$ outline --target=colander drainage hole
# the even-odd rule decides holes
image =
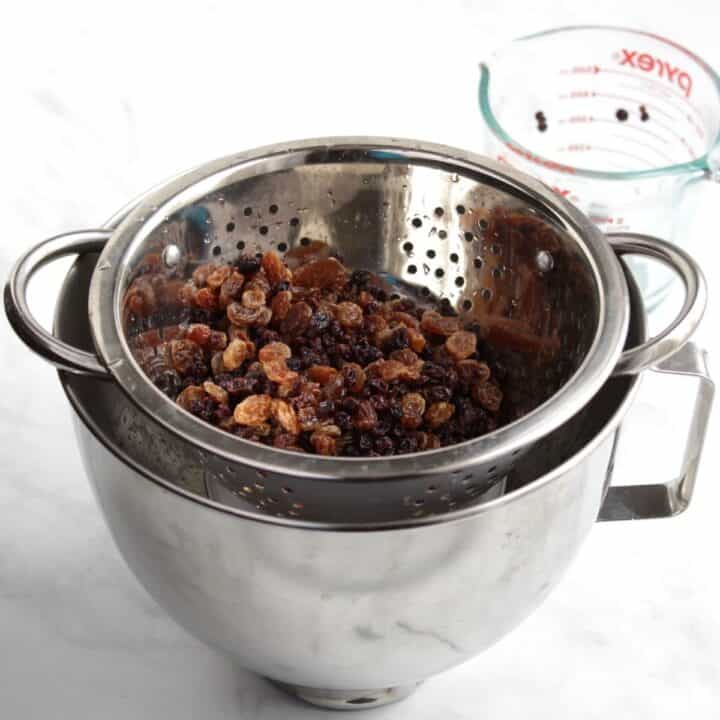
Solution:
[[[435,271],[435,276],[439,278],[443,277],[444,275],[444,270],[441,268],[437,268]]]
[[[442,217],[444,214],[444,210],[443,208],[438,206],[438,207],[435,208],[434,213],[437,217]]]
[[[471,300],[467,299],[463,301],[462,305],[463,309],[467,311],[471,309],[472,309],[473,304]]]
[[[414,245],[410,242],[405,242],[402,247],[405,252],[408,253],[412,252]]]
[[[248,206],[249,207],[245,207],[243,211],[244,216],[248,217],[249,216],[252,214],[252,208]]]
[[[212,252],[212,253],[214,256],[218,256],[221,254],[222,250],[220,246],[214,246]]]
[[[475,257],[473,263],[474,263],[474,267],[479,269],[483,266],[483,262],[482,258],[479,257]]]
[[[283,252],[285,252],[286,251],[288,247],[286,243],[284,242],[282,242],[278,244],[278,251]]]
[[[304,246],[307,246],[311,243],[310,238],[306,237],[302,237],[300,240],[300,244]]]
[[[264,225],[259,227],[259,233],[262,235],[266,235],[268,232],[268,227]]]
[[[244,250],[246,245],[245,246],[245,242],[241,240],[241,241],[238,242],[236,246],[238,250]]]
[[[233,232],[235,228],[235,223],[233,222],[228,222],[226,225],[226,231],[229,232]]]
[[[275,204],[271,204],[269,207],[269,212],[272,214],[276,214],[278,211],[278,206]]]
[[[463,286],[465,281],[463,277],[462,276],[458,276],[455,278],[455,282],[456,286],[461,287]]]
[[[290,219],[289,224],[294,227],[298,226],[300,221],[299,222],[299,218],[295,217],[294,217]]]
[[[415,228],[419,228],[422,226],[422,222],[421,218],[417,217],[416,217],[412,219],[412,224]]]
[[[285,486],[283,487],[282,488],[282,492],[286,494],[291,494],[294,492],[292,488]]]
[[[416,274],[417,270],[417,268],[416,266],[411,264],[407,268],[408,273],[411,274]]]
[[[470,231],[466,231],[464,234],[464,239],[468,242],[472,242],[475,238],[474,234]]]
[[[461,215],[465,213],[466,212],[466,208],[462,205],[460,204],[456,206],[456,212]]]
[[[447,238],[447,232],[444,230],[442,229],[438,231],[438,237],[443,240]]]
[[[457,253],[451,253],[449,257],[450,257],[450,261],[456,263],[459,261],[459,257]]]

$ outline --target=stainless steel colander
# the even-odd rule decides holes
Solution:
[[[117,407],[117,419],[127,451],[164,476],[175,477],[225,503],[260,513],[334,522],[380,522],[437,513],[484,500],[522,454],[532,453],[533,445],[583,409],[612,373],[636,373],[675,352],[698,324],[705,302],[704,281],[695,263],[681,251],[656,239],[638,236],[606,238],[582,215],[540,183],[491,161],[446,147],[393,139],[337,138],[273,146],[221,159],[179,176],[146,195],[112,228],[68,234],[47,241],[21,257],[5,293],[8,315],[19,335],[60,368],[112,378],[133,402]],[[224,433],[183,411],[151,384],[132,357],[125,338],[120,309],[123,294],[148,252],[160,252],[171,267],[235,259],[238,255],[274,249],[281,253],[313,243],[327,244],[349,267],[369,269],[381,274],[402,293],[443,299],[468,320],[476,321],[507,371],[507,397],[526,414],[491,434],[439,450],[382,458],[328,458],[277,450]],[[97,356],[62,343],[38,326],[28,311],[25,297],[28,280],[38,267],[58,255],[103,249],[92,279],[88,310]],[[615,253],[637,253],[663,260],[676,270],[686,285],[686,300],[676,321],[656,339],[622,353],[629,320],[628,291]]]

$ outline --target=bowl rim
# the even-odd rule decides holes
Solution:
[[[511,168],[478,155],[447,146],[406,139],[371,137],[332,137],[275,144],[227,156],[196,167],[159,184],[117,213],[106,226],[115,228],[102,253],[91,281],[88,306],[92,338],[99,356],[123,391],[142,412],[147,413],[177,436],[206,452],[267,472],[288,473],[289,468],[295,477],[348,483],[356,478],[386,482],[393,478],[416,477],[464,469],[477,458],[488,464],[511,456],[566,422],[591,399],[610,375],[621,353],[629,322],[629,295],[620,264],[605,237],[583,214],[541,182]],[[177,208],[218,189],[230,178],[252,177],[268,166],[274,171],[304,164],[311,156],[313,163],[325,162],[386,161],[419,163],[498,185],[538,206],[576,240],[596,278],[598,297],[598,324],[595,336],[581,365],[560,390],[527,415],[486,435],[436,450],[379,458],[335,458],[280,450],[239,438],[208,424],[181,409],[151,383],[132,356],[122,331],[119,310],[122,281],[129,270],[125,255]]]

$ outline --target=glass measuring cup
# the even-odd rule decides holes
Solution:
[[[688,199],[683,191],[696,180],[708,177],[720,180],[720,78],[703,60],[679,45],[654,34],[617,27],[579,26],[555,29],[517,39],[480,64],[479,105],[487,127],[485,153],[539,178],[586,213],[605,232],[632,231],[663,237],[684,246],[682,225]],[[639,282],[648,309],[656,306],[666,293],[673,278],[665,268],[634,258],[628,260]]]

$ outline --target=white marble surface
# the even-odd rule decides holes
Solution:
[[[159,3],[23,2],[5,19],[0,53],[3,89],[0,275],[23,249],[46,235],[97,224],[146,186],[196,162],[268,141],[326,134],[400,134],[479,149],[481,128],[475,106],[476,60],[502,39],[550,26],[583,22],[625,23],[670,35],[720,67],[717,31],[720,12],[709,3],[559,2],[542,11],[529,3],[420,2],[416,3]],[[177,628],[138,585],[118,555],[93,500],[75,448],[67,406],[53,371],[14,339],[3,316],[0,320],[0,599],[0,718],[263,718],[321,718],[325,713],[295,703],[260,679],[236,668]],[[712,425],[693,506],[677,520],[597,526],[562,585],[533,617],[485,655],[428,683],[408,701],[367,715],[385,719],[570,718],[716,718],[720,709],[720,582],[717,561],[718,454],[716,422]],[[689,395],[690,387],[648,384],[628,422],[631,428],[616,475],[648,480],[668,476],[678,461],[683,419],[673,420],[671,406]],[[687,231],[688,243],[705,268],[713,298],[698,340],[718,356],[717,186],[700,189],[700,206]],[[33,294],[39,316],[48,321],[63,266],[46,272]]]

